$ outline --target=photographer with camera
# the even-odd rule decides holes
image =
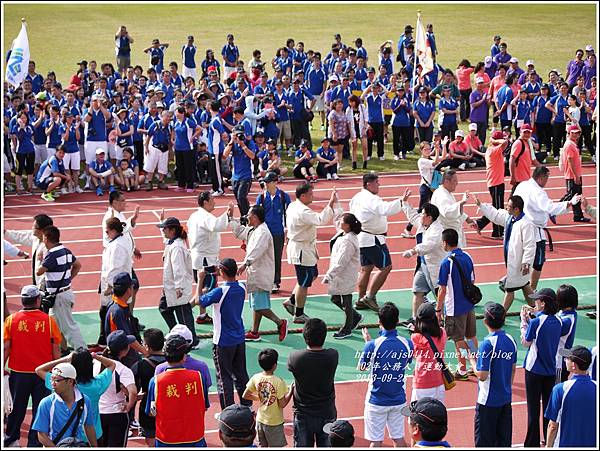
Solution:
[[[256,157],[257,147],[253,140],[245,138],[244,126],[236,125],[232,132],[231,139],[224,150],[223,159],[227,159],[231,153],[232,155],[233,164],[232,183],[233,192],[236,199],[241,216],[245,217],[250,208],[248,196],[252,183],[252,162]]]
[[[34,419],[41,399],[49,394],[44,385],[44,381],[38,378],[35,373],[36,367],[50,360],[58,359],[60,355],[59,345],[61,341],[61,333],[55,320],[40,309],[42,292],[34,285],[27,285],[22,288],[21,295],[22,310],[9,315],[4,322],[4,366],[10,370],[9,382],[13,401],[13,411],[7,416],[4,443],[5,447],[18,445],[21,426],[25,417],[30,397],[32,404],[32,415]],[[36,432],[30,429],[27,443],[27,447],[40,447]]]

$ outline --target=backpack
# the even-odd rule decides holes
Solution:
[[[435,191],[442,183],[442,179],[443,175],[441,171],[437,169],[434,169],[432,176],[431,183],[427,182],[423,176],[422,178],[423,180],[426,185],[433,191]]]

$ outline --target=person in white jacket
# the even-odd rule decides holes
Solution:
[[[308,183],[304,183],[297,186],[296,191],[296,200],[289,205],[286,212],[286,221],[288,242],[287,247],[287,255],[288,263],[294,265],[297,279],[296,285],[290,298],[282,303],[284,307],[294,318],[293,323],[298,324],[304,324],[309,318],[304,312],[304,308],[308,289],[318,274],[317,262],[319,257],[317,251],[316,241],[317,237],[317,226],[322,226],[332,221],[334,213],[333,206],[337,199],[337,190],[333,189],[327,206],[319,213],[312,210],[309,206],[313,201],[313,187]]]
[[[380,184],[378,175],[372,172],[363,175],[363,189],[350,200],[349,209],[362,224],[362,231],[358,235],[360,250],[361,269],[358,284],[358,300],[355,304],[355,309],[370,309],[377,312],[379,307],[376,301],[376,295],[385,282],[392,268],[392,263],[385,236],[388,228],[387,217],[397,214],[401,211],[401,199],[397,199],[391,202],[384,201],[378,196]],[[370,276],[375,266],[379,269],[378,274],[374,278],[368,291]]]
[[[195,329],[191,303],[193,294],[192,289],[193,282],[192,265],[192,260],[190,252],[186,245],[187,234],[176,217],[168,217],[157,225],[162,230],[165,241],[165,249],[163,255],[163,295],[160,301],[159,310],[170,330],[177,324],[183,324],[193,332]],[[192,332],[193,338],[192,349],[196,349],[199,344],[199,340],[196,334]]]
[[[570,201],[554,202],[550,200],[544,189],[549,179],[549,169],[543,165],[535,168],[531,179],[520,183],[517,186],[513,194],[521,197],[524,202],[524,211],[525,215],[536,227],[536,252],[533,264],[533,270],[531,276],[531,289],[535,291],[538,283],[545,260],[545,248],[547,239],[552,243],[550,236],[546,227],[549,218],[555,216],[568,213],[571,206],[580,202],[582,196],[576,195]]]
[[[452,170],[447,170],[442,177],[442,184],[434,191],[430,202],[438,208],[440,215],[439,220],[444,229],[453,229],[458,233],[459,237],[458,248],[466,248],[466,237],[463,228],[464,221],[477,231],[479,230],[475,221],[464,212],[464,205],[468,200],[470,195],[468,189],[463,195],[460,201],[455,200],[454,193],[458,184],[458,177],[456,171]]]
[[[197,285],[194,298],[198,298],[204,292],[208,292],[217,286],[216,266],[218,261],[221,244],[220,233],[226,230],[228,226],[233,213],[233,203],[229,204],[228,208],[224,213],[217,217],[212,213],[215,209],[215,203],[213,195],[208,191],[203,191],[198,196],[198,202],[199,208],[191,214],[187,222],[188,238],[191,254],[194,283],[198,281],[197,277],[198,271],[204,270],[206,275],[202,286]],[[196,319],[196,324],[208,324],[213,321],[200,304],[200,314]]]
[[[243,116],[244,116],[245,120],[248,120],[251,126],[252,136],[256,133],[257,129],[257,120],[261,119],[267,115],[272,109],[264,109],[259,113],[255,112],[258,106],[258,100],[259,100],[256,96],[250,95],[245,98],[245,108]]]
[[[105,235],[108,240],[107,244],[102,253],[102,261],[100,281],[100,308],[99,312],[100,320],[100,334],[97,343],[100,345],[106,345],[106,339],[104,325],[109,305],[112,301],[113,289],[113,281],[116,275],[124,271],[131,276],[132,272],[132,257],[133,253],[132,242],[124,233],[125,227],[118,217],[111,217],[104,224]],[[134,284],[133,288],[135,289],[136,285]]]
[[[417,243],[413,248],[409,249],[401,255],[405,258],[411,258],[416,255],[418,256],[416,269],[413,278],[413,284],[412,315],[410,319],[400,324],[410,327],[415,324],[417,311],[424,302],[427,294],[432,291],[437,294],[439,270],[442,260],[447,256],[447,252],[443,249],[442,234],[444,229],[439,220],[439,209],[431,203],[424,203],[420,213],[407,201],[411,193],[407,188],[402,199],[402,209],[409,222],[417,227],[416,232]]]
[[[362,168],[367,169],[367,162],[368,148],[367,135],[368,125],[366,108],[365,107],[357,96],[353,95],[348,98],[349,105],[346,109],[346,113],[351,127],[350,136],[352,147],[352,169],[357,169],[357,155],[358,143],[361,142],[362,158]]]
[[[520,196],[514,195],[509,198],[506,209],[497,209],[488,203],[483,203],[474,195],[474,200],[483,216],[487,217],[493,223],[504,227],[504,240],[503,253],[507,274],[500,282],[500,287],[505,292],[503,306],[507,312],[514,301],[514,293],[521,289],[527,303],[533,307],[535,302],[529,298],[533,291],[529,282],[536,252],[536,236],[534,224],[524,215],[524,201]]]
[[[236,220],[232,221],[234,234],[239,239],[246,241],[246,256],[238,271],[238,276],[247,271],[247,278],[246,285],[249,303],[253,311],[253,325],[251,330],[246,333],[245,337],[246,341],[260,341],[261,337],[258,332],[262,317],[266,317],[276,324],[279,334],[279,341],[283,341],[287,335],[287,320],[280,319],[271,309],[270,297],[275,269],[273,236],[265,222],[265,208],[261,205],[255,205],[248,212],[248,226],[243,226]]]
[[[360,248],[357,236],[361,231],[361,224],[353,213],[345,213],[341,218],[339,227],[342,231],[334,237],[331,252],[329,269],[321,281],[328,286],[328,293],[331,297],[331,301],[345,313],[345,321],[343,326],[332,335],[336,339],[342,339],[350,337],[359,324],[363,317],[352,307],[352,294],[356,285],[360,268]]]

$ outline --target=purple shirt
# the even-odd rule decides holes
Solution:
[[[596,66],[589,63],[589,61],[586,61],[582,70],[581,71],[581,75],[584,76],[585,81],[584,85],[586,89],[590,89],[592,86],[591,81],[592,77],[596,76]]]
[[[496,64],[493,60],[489,68],[485,67],[484,66],[484,71],[490,78],[491,81],[496,75],[496,73],[498,69],[498,64]]]
[[[486,102],[482,103],[482,104],[475,108],[471,107],[470,116],[469,118],[471,122],[476,122],[483,123],[487,122],[487,112],[489,107]],[[469,101],[471,105],[472,104],[481,100],[486,93],[485,91],[481,93],[477,90],[474,90],[470,95]]]
[[[502,64],[508,64],[508,63],[512,57],[509,53],[504,53],[506,54],[498,53],[494,58],[494,62],[499,65]]]
[[[519,76],[518,83],[518,84],[523,85],[525,84],[527,80],[526,79],[528,75],[528,72],[524,72]],[[534,79],[536,83],[541,83],[541,80],[538,74],[535,74],[535,78]]]
[[[186,369],[191,370],[200,371],[203,384],[206,408],[210,406],[208,393],[208,389],[212,384],[210,373],[207,364],[200,360],[195,359],[191,356],[187,355],[185,360],[182,366]],[[170,366],[168,362],[164,362],[155,367],[155,377],[164,372]]]
[[[566,82],[570,85],[575,84],[577,78],[581,73],[584,65],[584,61],[571,60],[567,67],[567,77]]]

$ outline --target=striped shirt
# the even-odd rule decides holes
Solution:
[[[63,289],[71,286],[71,269],[76,259],[70,250],[60,244],[48,250],[48,251],[42,262],[42,266],[46,268],[47,270],[45,274],[46,286],[50,291],[51,293],[57,290]]]

